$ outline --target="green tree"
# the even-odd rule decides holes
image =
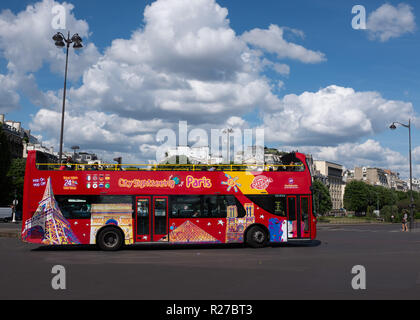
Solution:
[[[400,191],[396,191],[397,197],[398,197],[398,201],[408,198],[408,196],[406,192]]]
[[[328,188],[320,181],[319,180],[315,180],[312,185],[313,187],[313,196],[315,208],[317,214],[324,215],[330,211],[331,211],[332,207],[332,203]]]
[[[367,208],[366,212],[366,216],[371,218],[372,217],[374,216],[373,212],[375,209],[375,207],[374,206],[370,206],[370,204]]]
[[[395,191],[381,186],[375,186],[367,185],[368,189],[368,193],[369,197],[368,204],[376,209],[380,209],[385,206],[390,205],[394,205],[398,202],[398,197]]]
[[[5,134],[1,125],[0,126],[0,205],[4,206],[6,205],[10,205],[9,200],[9,180],[7,176],[8,171],[11,163],[11,155],[9,142]]]
[[[344,207],[348,210],[358,212],[366,212],[369,204],[369,200],[372,199],[372,193],[368,185],[361,181],[350,181],[346,186],[344,196]]]
[[[401,200],[397,202],[397,206],[399,210],[400,211],[404,210],[408,210],[409,212],[411,200],[408,198]],[[420,208],[420,199],[414,199],[414,203],[415,207],[414,208],[414,212],[418,211]]]
[[[15,199],[15,191],[16,193],[16,197],[19,202],[18,209],[21,209],[22,205],[23,197],[23,191],[25,171],[26,163],[26,159],[13,159],[7,174],[8,180],[10,181],[9,196],[10,202],[12,202],[11,200]]]
[[[396,204],[398,200],[398,197],[395,191],[396,190],[388,189],[384,188],[384,200],[383,205],[385,206],[387,205],[392,206]]]
[[[398,211],[398,207],[395,205],[385,205],[381,210],[381,217],[383,217],[386,222],[399,222],[400,219]]]

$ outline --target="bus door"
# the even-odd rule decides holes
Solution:
[[[294,195],[292,196],[287,196],[288,220],[288,239],[305,239],[310,238],[310,196],[298,196]]]
[[[158,196],[160,197],[153,197],[153,228],[152,232],[153,234],[153,241],[169,241],[168,232],[168,197]]]
[[[297,219],[297,209],[296,211],[297,205],[297,196],[287,196],[287,203],[288,229],[288,239],[293,239],[298,238],[298,231],[297,226],[298,228]]]
[[[158,196],[159,197],[144,196],[136,197],[136,213],[135,226],[136,242],[150,242],[162,240],[168,233],[168,197]]]
[[[300,196],[300,215],[299,219],[300,223],[300,238],[310,238],[311,236],[311,232],[310,223],[311,219],[310,215],[311,209],[311,205],[310,196]]]

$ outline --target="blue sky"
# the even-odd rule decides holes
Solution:
[[[83,1],[74,0],[66,3],[68,28],[83,35],[85,49],[69,59],[74,74],[69,84],[69,128],[66,132],[66,145],[79,144],[83,148],[100,153],[122,154],[133,161],[153,158],[156,131],[162,128],[176,128],[177,120],[186,120],[198,127],[206,129],[229,126],[240,128],[262,127],[266,129],[266,144],[283,149],[297,149],[314,154],[316,158],[342,163],[349,168],[355,165],[368,165],[384,167],[407,174],[407,130],[402,128],[394,132],[387,129],[391,120],[406,122],[409,116],[418,126],[420,53],[420,37],[417,22],[420,11],[420,4],[414,1],[282,1],[201,0],[189,3],[178,0],[136,1]],[[55,30],[49,28],[52,6],[62,3],[50,0],[36,1],[6,1],[0,3],[0,24],[6,26],[0,36],[0,82],[7,90],[0,91],[0,99],[10,102],[9,106],[0,103],[0,112],[6,113],[6,118],[21,121],[46,143],[57,147],[58,127],[55,123],[60,111],[61,90],[63,85],[64,52],[54,48],[51,38]],[[358,3],[366,8],[367,30],[352,29],[352,7]],[[420,160],[420,151],[417,130],[413,127],[414,160]],[[169,81],[164,85],[157,85],[154,77]],[[114,123],[128,123],[121,132]],[[31,19],[46,20],[30,26]],[[252,63],[243,60],[244,54],[252,59]],[[174,33],[172,41],[168,35],[171,27]],[[132,79],[124,85],[120,82],[128,78]],[[192,90],[179,89],[187,87],[192,84]],[[212,70],[224,75],[221,79]],[[276,71],[276,65],[284,71]],[[92,137],[96,129],[97,138]]]

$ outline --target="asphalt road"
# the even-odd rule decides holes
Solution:
[[[386,299],[420,299],[420,232],[406,233],[399,232],[399,225],[361,225],[357,226],[323,226],[319,228],[318,241],[308,246],[277,246],[260,249],[253,249],[240,246],[137,246],[115,253],[101,252],[90,246],[65,248],[43,247],[23,243],[16,239],[0,238],[0,299],[151,299],[155,300],[248,299]],[[51,281],[54,276],[51,272],[53,265],[63,265],[66,269],[66,290],[52,290]],[[350,272],[355,265],[363,265],[366,270],[366,290],[353,290],[351,284],[354,275]]]

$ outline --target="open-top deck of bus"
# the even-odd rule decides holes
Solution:
[[[119,247],[122,243],[131,244],[142,242],[181,243],[221,243],[248,242],[255,247],[271,242],[284,242],[294,239],[312,239],[316,236],[315,221],[312,212],[311,176],[304,154],[294,153],[284,156],[282,164],[248,165],[142,165],[95,165],[67,164],[63,166],[38,162],[36,152],[29,152],[26,169],[23,210],[23,237],[25,241],[49,244],[67,244],[72,243],[93,244],[98,243],[104,250]],[[46,221],[57,219],[62,222],[61,236],[51,237],[51,226],[46,222],[42,225],[42,218]],[[53,207],[41,206],[44,202]]]

